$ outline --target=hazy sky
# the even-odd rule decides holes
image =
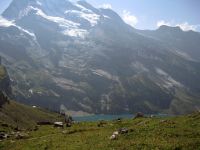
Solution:
[[[163,24],[169,25],[171,26],[175,26],[179,25],[182,29],[187,30],[191,29],[200,31],[200,0],[86,0],[90,3],[96,7],[106,7],[111,8],[119,13],[125,21],[131,25],[139,29],[154,29]],[[11,0],[0,0],[0,13],[7,7]]]

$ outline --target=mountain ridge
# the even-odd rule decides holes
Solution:
[[[0,27],[0,52],[7,67],[13,81],[12,85],[16,99],[24,103],[32,105],[39,105],[49,109],[58,110],[61,105],[65,105],[69,110],[82,111],[90,113],[104,113],[108,114],[119,113],[132,113],[140,111],[147,113],[173,113],[177,114],[182,113],[192,112],[200,107],[199,97],[200,67],[200,55],[199,46],[200,37],[199,33],[193,32],[185,32],[179,29],[181,28],[167,27],[153,31],[143,31],[135,29],[128,25],[112,10],[95,8],[85,2],[72,3],[68,1],[59,2],[52,0],[33,2],[19,13],[12,22],[10,26],[4,27]],[[3,16],[9,20],[13,13],[12,4],[5,12]],[[57,10],[61,3],[68,3],[57,12],[49,10]],[[13,51],[19,54],[14,56]],[[54,8],[51,4],[56,3]]]

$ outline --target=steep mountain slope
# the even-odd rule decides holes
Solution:
[[[10,100],[9,96],[13,95],[12,94],[10,83],[10,79],[5,68],[6,67],[0,66],[0,128],[1,132],[10,128],[14,128],[18,127],[18,129],[30,129],[35,127],[37,122],[40,121],[53,121],[61,119],[58,115],[59,114],[54,113],[38,108],[33,108],[29,106],[26,106]]]
[[[56,110],[63,104],[70,110],[80,110],[92,113],[130,113],[140,111],[148,113],[166,112],[173,113],[184,113],[193,111],[200,108],[200,88],[198,84],[200,81],[200,63],[198,59],[200,38],[199,33],[192,32],[184,32],[179,29],[169,27],[153,31],[140,31],[135,29],[124,23],[122,19],[113,11],[109,9],[98,9],[93,7],[85,1],[72,2],[65,0],[60,1],[52,0],[24,0],[22,1],[14,0],[2,15],[0,28],[0,52],[11,76],[13,91],[16,99],[28,104],[37,105]],[[194,39],[195,45],[191,41],[187,41],[187,36]],[[186,47],[182,45],[186,40],[191,46]],[[178,36],[180,43],[173,42]],[[170,29],[170,35],[167,34]]]

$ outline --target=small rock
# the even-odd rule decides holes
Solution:
[[[0,139],[6,139],[10,137],[8,134],[4,133],[0,133]]]
[[[142,122],[137,123],[137,125],[142,126],[144,126],[150,121],[146,120],[144,121],[140,121]]]
[[[14,143],[16,142],[12,140],[9,142]]]
[[[15,135],[15,131],[14,133],[13,131],[9,134],[14,135]]]
[[[172,124],[171,125],[177,124],[173,121],[171,120],[161,120],[160,123],[165,124],[170,124],[168,125]]]
[[[141,112],[138,112],[134,118],[143,118],[144,116],[145,115]]]
[[[69,132],[65,131],[62,131],[63,134],[67,134]]]
[[[161,120],[160,123],[162,123],[166,122],[166,120]]]
[[[99,127],[105,127],[103,126],[107,123],[105,121],[101,121],[96,125]]]
[[[25,133],[19,133],[19,131],[16,135],[16,139],[25,139],[29,138],[29,135]]]
[[[119,134],[126,134],[130,131],[126,128],[122,128],[118,130]]]

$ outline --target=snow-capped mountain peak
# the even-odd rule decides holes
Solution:
[[[23,24],[23,28],[27,28],[28,30],[27,23],[25,26],[24,22],[24,18],[31,16],[36,18],[39,17],[43,20],[46,20],[50,22],[56,23],[62,33],[65,35],[73,37],[79,37],[83,38],[84,37],[88,34],[88,30],[89,30],[100,23],[102,18],[105,19],[105,18],[109,19],[109,17],[105,16],[106,15],[100,13],[100,10],[96,9],[86,2],[85,1],[81,1],[73,2],[66,0],[23,0],[19,2],[20,1],[13,0],[13,1],[3,14],[4,17],[9,20],[14,20],[19,27]]]

